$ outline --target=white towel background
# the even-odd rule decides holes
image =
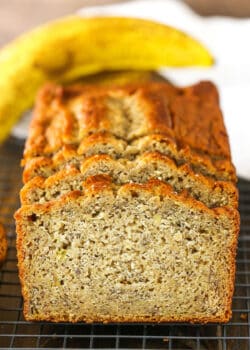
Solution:
[[[235,165],[239,176],[250,179],[250,19],[235,19],[224,17],[201,17],[195,13],[183,3],[177,0],[138,0],[119,4],[98,6],[80,9],[78,12],[81,16],[99,16],[114,15],[138,17],[155,20],[170,25],[174,26],[190,34],[199,40],[207,46],[215,58],[216,62],[215,66],[211,68],[187,68],[175,69],[169,68],[160,70],[161,75],[162,74],[178,85],[186,85],[191,84],[203,79],[209,79],[216,83],[220,93],[221,101],[221,105],[229,135],[233,159]],[[21,124],[14,128],[13,133],[18,136],[25,135],[27,128],[25,123]]]

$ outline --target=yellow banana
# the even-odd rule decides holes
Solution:
[[[45,81],[50,80],[62,83],[72,81],[80,77],[104,70],[112,70],[135,69],[139,70],[156,69],[163,66],[181,66],[200,65],[207,66],[212,64],[213,60],[208,51],[196,40],[173,28],[160,24],[142,19],[110,17],[94,18],[82,18],[78,16],[73,16],[49,23],[22,36],[5,47],[0,52],[0,141],[5,139],[11,128],[23,112],[32,105],[36,92]]]
[[[116,85],[120,86],[132,83],[139,83],[151,81],[166,81],[166,79],[157,73],[153,71],[133,70],[125,70],[121,71],[105,71],[90,75],[82,77],[75,82],[77,83],[89,85],[93,84],[101,86],[112,86]]]

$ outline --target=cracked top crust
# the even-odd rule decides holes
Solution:
[[[151,83],[114,88],[87,86],[62,87],[51,84],[45,86],[39,94],[24,154],[24,163],[31,158],[41,156],[52,156],[66,145],[79,146],[85,137],[93,134],[105,132],[127,142],[132,142],[148,135],[159,134],[167,136],[174,140],[178,147],[188,147],[201,154],[207,155],[214,160],[230,160],[230,151],[228,139],[219,106],[218,94],[215,86],[209,82],[201,82],[188,88],[178,88],[166,83]]]

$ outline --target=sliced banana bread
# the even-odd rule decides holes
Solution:
[[[27,320],[107,322],[161,322],[165,321],[202,322],[227,322],[231,315],[231,301],[234,288],[235,258],[239,220],[238,211],[229,207],[211,209],[184,194],[175,194],[170,187],[158,180],[152,180],[144,184],[128,184],[120,186],[114,185],[106,175],[87,178],[83,186],[85,191],[74,191],[57,200],[43,204],[25,205],[16,213],[18,261],[24,299],[24,313]]]
[[[91,87],[70,87],[62,88],[49,85],[42,90],[38,99],[25,150],[23,164],[29,168],[30,159],[34,165],[34,157],[38,157],[38,163],[35,161],[35,169],[48,158],[56,167],[58,160],[57,155],[59,151],[59,164],[65,156],[61,152],[65,146],[67,159],[74,155],[91,155],[89,148],[91,141],[86,137],[98,134],[100,139],[95,140],[95,148],[106,146],[102,153],[115,153],[118,157],[121,153],[131,156],[131,152],[137,154],[145,150],[152,151],[152,146],[158,151],[165,149],[164,153],[172,157],[179,163],[188,162],[198,170],[219,180],[236,180],[235,170],[231,162],[228,140],[219,106],[217,90],[212,83],[202,82],[191,87],[185,88],[177,88],[167,83],[149,83],[136,86],[116,88]],[[24,179],[28,180],[34,175],[30,169],[25,171]],[[55,163],[51,158],[56,155]]]
[[[209,155],[204,154],[200,154],[196,151],[192,150],[187,146],[177,149],[176,143],[170,138],[161,134],[154,134],[142,137],[137,139],[131,143],[113,136],[104,132],[98,132],[83,139],[77,149],[75,145],[65,145],[51,157],[39,156],[32,158],[22,162],[25,167],[23,174],[23,179],[24,183],[36,176],[48,177],[70,164],[79,167],[80,162],[92,155],[101,154],[107,154],[117,159],[122,158],[126,158],[130,160],[134,160],[139,155],[143,153],[156,151],[173,159],[178,165],[187,164],[196,172],[212,178],[216,180],[228,181],[233,180],[235,183],[235,176],[233,167],[230,160],[222,160],[218,159],[212,161]]]
[[[139,156],[132,161],[122,158],[117,160],[106,154],[100,154],[87,158],[80,164],[79,169],[73,165],[59,171],[47,178],[38,176],[27,182],[21,191],[21,204],[31,204],[37,202],[42,203],[48,201],[53,200],[70,191],[83,189],[83,182],[87,177],[100,174],[106,174],[111,176],[115,184],[125,184],[131,182],[140,183],[144,183],[152,178],[156,178],[170,184],[178,193],[185,190],[193,197],[201,201],[209,207],[216,207],[228,205],[234,207],[238,207],[238,194],[235,185],[229,182],[215,181],[200,174],[194,173],[187,164],[177,167],[174,161],[168,157],[158,152],[148,152]]]
[[[25,185],[21,192],[22,207],[16,214],[18,263],[24,301],[24,313],[27,320],[121,322],[153,321],[224,322],[230,319],[232,297],[234,286],[236,246],[239,228],[238,199],[235,170],[232,164],[228,140],[219,106],[217,90],[210,82],[203,82],[187,88],[177,88],[167,83],[149,83],[125,87],[97,87],[76,86],[64,88],[52,85],[45,87],[39,95],[26,146],[22,163],[25,167],[23,177]]]

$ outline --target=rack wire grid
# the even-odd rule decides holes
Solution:
[[[224,325],[213,324],[203,325],[178,324],[176,323],[155,325],[151,324],[94,324],[90,325],[81,323],[72,324],[68,323],[55,324],[44,322],[34,323],[25,321],[22,312],[22,300],[18,276],[15,243],[15,228],[13,218],[13,214],[19,206],[18,194],[21,186],[21,170],[19,165],[22,154],[23,145],[10,138],[0,149],[0,218],[7,231],[9,245],[7,258],[0,272],[0,349],[18,348],[32,349],[36,348],[49,349],[53,348],[68,349],[78,348],[95,349],[99,348],[106,349],[175,349],[182,350],[186,349],[209,350],[250,350],[250,234],[250,182],[239,180],[241,223],[237,261],[236,287],[233,302],[233,316],[230,322]]]

